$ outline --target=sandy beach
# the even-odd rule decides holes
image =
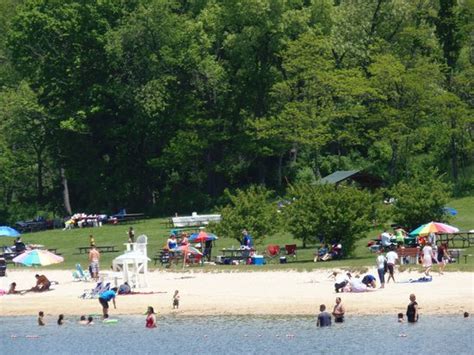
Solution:
[[[333,287],[334,281],[328,278],[329,271],[301,272],[292,271],[278,272],[221,272],[217,273],[185,272],[181,273],[154,271],[149,274],[149,288],[139,290],[145,292],[153,291],[157,293],[121,296],[117,296],[117,309],[110,308],[110,315],[143,314],[148,305],[153,305],[159,314],[203,315],[315,315],[321,302],[332,307],[336,294]],[[420,314],[460,314],[465,311],[472,313],[474,309],[474,273],[448,272],[443,275],[433,274],[433,281],[426,283],[390,283],[383,289],[365,293],[340,293],[348,315],[387,314],[394,314],[405,311],[410,293],[415,293],[420,307]],[[0,278],[0,288],[6,291],[11,282],[15,281],[18,289],[27,289],[34,285],[36,273],[45,274],[50,280],[59,281],[58,285],[53,286],[54,290],[43,293],[29,293],[22,295],[10,295],[0,296],[1,314],[5,316],[24,315],[34,315],[41,310],[50,315],[65,314],[76,315],[102,312],[98,299],[79,299],[84,290],[94,287],[95,282],[72,281],[71,271],[27,269],[22,270],[8,271],[7,277]],[[418,272],[396,273],[397,281],[406,281],[410,279],[417,279],[423,275]],[[172,310],[172,297],[174,290],[180,290],[181,302],[179,310]],[[371,274],[376,275],[376,270],[370,270]]]

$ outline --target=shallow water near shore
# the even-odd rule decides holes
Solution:
[[[398,324],[395,316],[365,316],[349,317],[344,324],[334,324],[329,328],[317,329],[314,317],[287,317],[212,316],[194,317],[174,316],[158,317],[159,327],[154,329],[144,328],[145,316],[119,316],[116,324],[103,324],[99,319],[94,326],[82,326],[77,324],[78,317],[65,317],[69,321],[63,326],[56,325],[56,318],[46,317],[47,325],[43,327],[37,326],[36,317],[0,317],[0,347],[3,354],[86,354],[95,353],[106,354],[132,352],[139,354],[155,353],[182,354],[240,354],[244,353],[259,354],[344,354],[358,352],[368,353],[405,354],[452,352],[458,354],[469,354],[474,344],[473,319],[460,316],[421,316],[418,324]]]

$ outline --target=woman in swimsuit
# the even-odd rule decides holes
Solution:
[[[155,328],[157,327],[156,322],[156,318],[155,313],[153,307],[149,306],[147,310],[146,324],[146,328]]]

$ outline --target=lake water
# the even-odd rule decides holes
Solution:
[[[132,352],[140,354],[332,354],[364,353],[369,354],[442,354],[446,353],[461,354],[472,353],[474,342],[473,322],[472,318],[465,319],[460,316],[421,316],[418,324],[398,324],[394,316],[371,316],[349,317],[344,324],[335,324],[328,328],[317,329],[314,317],[248,317],[222,316],[190,317],[174,316],[158,317],[159,327],[155,329],[148,329],[144,327],[145,316],[138,317],[134,316],[118,317],[119,321],[115,324],[103,324],[99,321],[94,326],[81,326],[76,323],[77,319],[70,318],[70,322],[62,326],[56,325],[56,319],[46,317],[47,325],[43,327],[36,326],[36,317],[0,317],[0,353],[5,354],[112,354]]]

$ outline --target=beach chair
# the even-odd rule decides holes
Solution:
[[[265,258],[267,258],[269,262],[273,260],[275,260],[279,258],[280,254],[280,248],[278,245],[274,245],[270,244],[272,245],[268,245],[265,252]]]
[[[296,244],[291,244],[293,245],[285,245],[285,250],[286,254],[284,255],[288,256],[292,256],[295,259],[297,260],[297,248]]]
[[[110,282],[106,283],[105,283],[101,281],[97,283],[95,287],[92,289],[84,290],[84,292],[79,298],[85,299],[89,299],[98,298],[100,294],[110,289]]]
[[[80,264],[76,264],[76,269],[73,273],[73,277],[74,281],[88,281],[92,278],[91,277],[88,271],[85,271],[83,270],[81,265]]]

